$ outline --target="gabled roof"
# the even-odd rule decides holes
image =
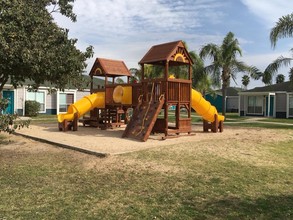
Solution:
[[[293,92],[293,83],[289,81],[287,82],[286,82],[270,85],[262,87],[256,87],[256,88],[244,91],[241,93],[256,92]]]
[[[95,62],[92,67],[90,72],[89,75],[100,76],[131,76],[131,74],[128,69],[124,62],[119,60],[115,60],[102,58],[96,58]]]
[[[152,46],[150,49],[141,60],[138,64],[151,64],[163,61],[174,61],[189,64],[193,64],[193,62],[191,58],[182,41],[173,41],[175,42],[171,42]]]

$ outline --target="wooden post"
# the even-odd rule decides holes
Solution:
[[[90,85],[90,92],[92,95],[93,91],[93,75],[90,75],[91,80]]]
[[[165,136],[168,136],[168,110],[169,106],[168,103],[169,99],[168,94],[168,81],[169,63],[170,62],[166,61],[165,66],[165,75],[164,80],[166,84],[165,87],[165,95],[164,112],[165,128]]]
[[[77,112],[74,114],[74,118],[72,122],[72,127],[73,131],[77,131],[78,129],[78,113]]]
[[[203,120],[203,130],[204,132],[208,132],[209,130],[209,128],[212,132],[217,133],[219,130],[219,132],[223,132],[223,121],[219,121],[218,119],[218,115],[215,114],[214,117],[214,122],[209,122],[205,120]]]

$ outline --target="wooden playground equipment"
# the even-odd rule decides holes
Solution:
[[[91,95],[85,97],[72,105],[67,114],[58,115],[59,129],[65,131],[70,129],[77,130],[77,126],[78,118],[82,124],[106,129],[126,125],[126,128],[122,136],[137,139],[142,141],[146,141],[151,133],[164,133],[165,138],[177,136],[182,133],[191,134],[191,109],[193,108],[204,117],[203,127],[205,132],[211,129],[212,132],[223,131],[223,122],[224,118],[218,114],[215,108],[205,101],[199,93],[192,90],[192,67],[193,62],[182,41],[176,41],[153,46],[145,55],[139,63],[141,66],[141,79],[139,83],[130,83],[130,79],[131,75],[123,61],[111,60],[107,59],[97,58],[90,72],[91,78],[96,77],[104,77],[105,83],[103,87],[95,87],[92,80],[90,89]],[[116,77],[127,77],[127,83],[119,84],[115,83]],[[90,110],[90,115],[81,119],[79,118]],[[129,120],[129,109],[133,109],[131,119]],[[175,110],[175,114],[171,115],[169,109],[171,108]],[[169,122],[170,117],[174,117],[174,123]],[[199,99],[194,103],[194,97]],[[156,77],[150,77],[153,73]]]

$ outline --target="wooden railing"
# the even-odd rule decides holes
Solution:
[[[189,80],[183,80],[173,79],[169,79],[168,82],[168,94],[167,101],[170,102],[190,102],[191,84]]]
[[[161,95],[164,95],[166,102],[171,103],[179,103],[177,102],[186,103],[190,103],[191,83],[189,80],[175,79],[168,79],[168,81],[161,79],[146,79],[141,82],[143,83],[131,84],[123,84],[120,86],[132,86],[132,105],[135,106],[138,104],[138,99],[140,95],[144,95],[143,96],[144,101],[150,101],[152,97],[152,101],[159,101]],[[112,85],[107,85],[106,88],[96,89],[93,91],[95,92],[104,90],[106,94],[106,104],[108,105],[115,104],[113,100],[113,93],[114,89],[118,84],[114,84]]]
[[[156,79],[152,80],[144,80],[142,83],[142,90],[146,92],[145,93],[144,96],[145,100],[150,100],[151,94],[154,100],[154,101],[158,101],[160,97],[162,94],[166,96],[167,93],[167,97],[165,97],[167,102],[177,102],[182,102],[186,103],[190,102],[191,84],[192,83],[188,80],[176,79],[168,79],[168,81],[167,82],[162,79]]]
[[[152,97],[152,101],[159,101],[160,97],[165,94],[166,88],[166,83],[161,79],[155,79],[153,80],[144,80],[142,83],[142,91],[144,91],[143,97],[144,95],[144,101],[150,101]]]

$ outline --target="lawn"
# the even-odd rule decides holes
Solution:
[[[220,139],[215,142],[211,140],[159,147],[143,151],[107,157],[103,159],[88,155],[43,144],[24,139],[11,137],[7,139],[2,136],[0,140],[0,219],[174,219],[293,219],[293,172],[292,168],[293,164],[293,139],[256,143],[252,138],[240,143],[233,140]],[[290,130],[277,129],[275,134],[286,133],[292,135]]]
[[[39,114],[38,116],[34,117],[31,118],[31,124],[35,124],[38,125],[36,124],[49,123],[57,123],[57,116],[55,115]]]

